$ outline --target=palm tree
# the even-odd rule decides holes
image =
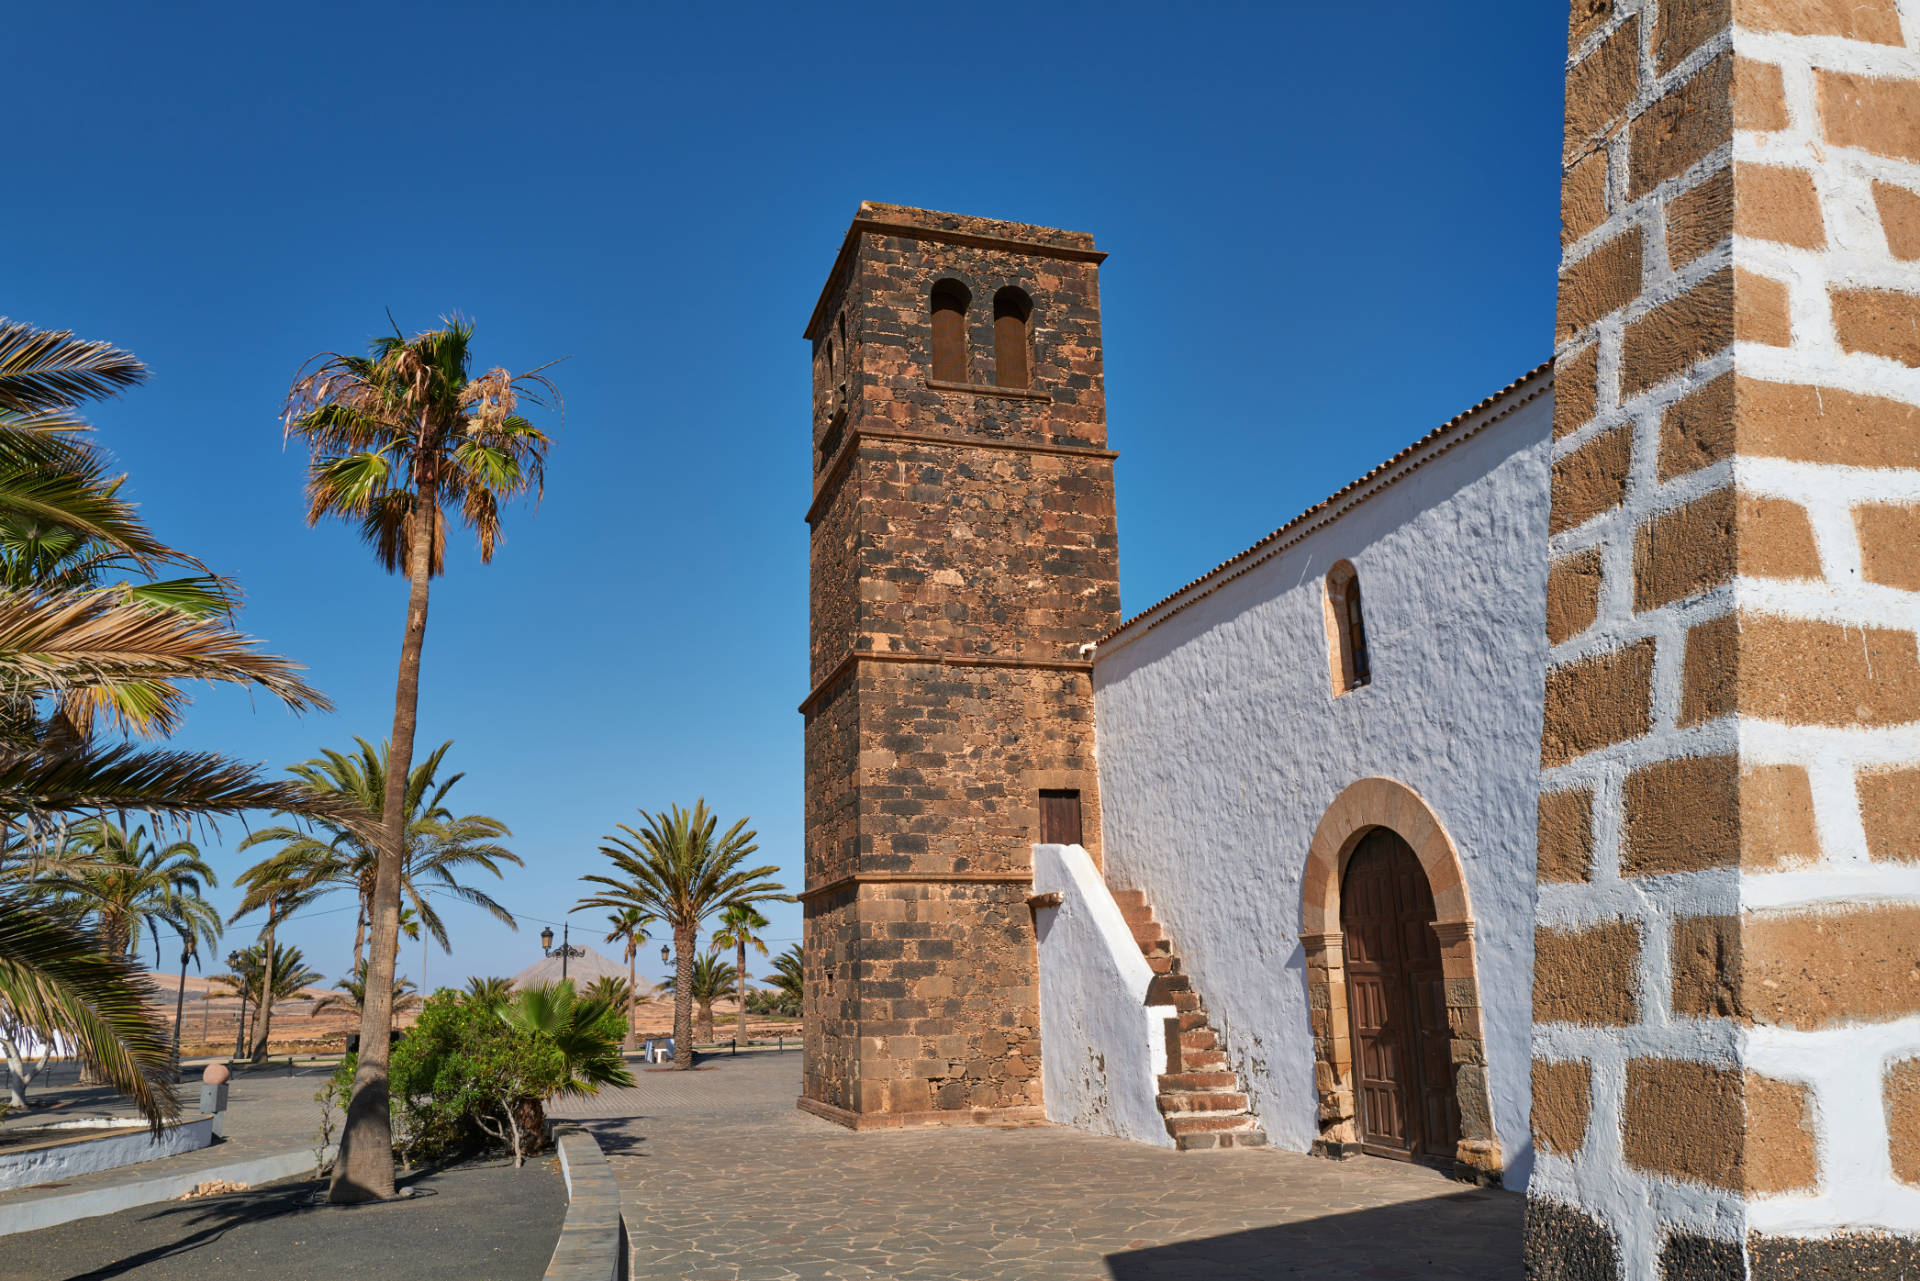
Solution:
[[[711,1043],[714,1038],[714,1018],[712,1008],[715,1001],[727,995],[734,986],[737,976],[733,964],[714,953],[705,953],[696,958],[690,969],[690,979],[685,988],[692,1002],[698,1006],[702,1040]],[[662,985],[662,991],[673,991],[677,999],[682,987],[674,977]]]
[[[261,942],[239,952],[236,965],[229,973],[215,976],[210,984],[226,988],[241,997],[242,1008],[249,999],[254,1003],[256,1014],[249,1059],[256,1064],[265,1060],[274,1004],[288,999],[322,978],[321,974],[306,965],[301,949],[296,946],[272,944],[264,934]]]
[[[23,1024],[50,1036],[56,1032],[74,1043],[82,1059],[131,1100],[158,1133],[162,1123],[179,1113],[179,1104],[169,1084],[171,1061],[167,1029],[146,1001],[157,993],[131,956],[110,952],[98,930],[56,915],[27,900],[20,890],[0,891],[0,1001]]]
[[[146,368],[126,351],[0,318],[0,684],[0,849],[29,855],[0,867],[0,879],[25,886],[7,895],[31,936],[0,986],[0,1016],[76,1042],[89,1066],[131,1093],[153,1117],[153,1092],[138,1079],[150,1028],[141,1021],[145,985],[114,991],[113,970],[57,950],[85,938],[89,950],[126,947],[137,931],[110,918],[111,936],[52,916],[76,905],[49,906],[34,885],[41,856],[54,853],[73,818],[133,809],[168,820],[270,807],[313,812],[313,801],[296,787],[263,781],[260,770],[207,753],[158,750],[125,743],[100,746],[90,736],[96,716],[104,712],[121,728],[147,735],[170,733],[186,700],[179,683],[197,679],[263,688],[296,710],[330,707],[287,660],[262,653],[224,617],[232,598],[198,561],[161,543],[142,523],[76,410],[83,401],[121,392],[146,378]],[[188,569],[189,578],[159,579],[162,566]]]
[[[380,857],[380,827],[390,750],[357,738],[357,753],[328,750],[289,769],[313,794],[334,798],[358,815],[358,822],[320,821],[312,831],[292,826],[269,827],[247,836],[238,849],[277,842],[279,849],[241,875],[251,889],[235,916],[261,908],[273,894],[297,894],[300,904],[337,889],[353,889],[359,897],[352,966],[363,966],[367,924],[372,920]],[[412,770],[405,794],[406,844],[399,877],[404,903],[443,951],[451,952],[446,925],[428,897],[437,892],[481,908],[512,929],[518,929],[514,916],[485,892],[462,883],[458,874],[476,869],[501,877],[501,864],[522,865],[522,860],[498,841],[512,834],[506,824],[487,815],[455,815],[446,804],[449,793],[465,776],[461,771],[441,781],[437,775],[452,744],[449,739]]]
[[[367,969],[363,965],[353,976],[340,979],[333,985],[338,991],[314,999],[308,1013],[314,1017],[333,1009],[349,1011],[363,1021],[362,1046],[364,1050],[364,1022],[367,1003]],[[411,980],[402,975],[392,980],[386,1001],[379,1003],[390,1011],[390,1018],[421,1008],[421,1001]]]
[[[504,1005],[512,996],[511,980],[504,977],[471,977],[468,981],[467,989],[464,999],[469,1002],[492,1006]]]
[[[110,955],[129,955],[135,951],[140,934],[151,932],[158,948],[158,927],[163,924],[213,943],[222,929],[218,912],[203,896],[204,888],[218,885],[217,876],[192,842],[182,839],[158,848],[144,825],[129,831],[98,817],[74,825],[65,848],[43,865],[41,884],[52,892],[70,897],[77,910],[92,918]]]
[[[769,976],[775,988],[783,997],[782,1005],[790,1005],[793,1012],[798,1013],[802,1007],[804,991],[802,945],[794,944],[774,958],[774,973]]]
[[[614,875],[589,875],[580,879],[604,888],[580,901],[579,907],[604,907],[617,912],[633,907],[668,924],[673,932],[677,954],[675,997],[675,1067],[686,1071],[693,1068],[691,991],[697,934],[708,918],[736,904],[790,900],[782,885],[769,879],[779,869],[772,865],[742,868],[746,858],[757,850],[756,833],[746,829],[747,818],[737,821],[723,836],[715,837],[717,822],[701,798],[690,812],[675,805],[667,815],[640,811],[641,828],[621,825],[618,834],[605,837],[599,850],[611,861]]]
[[[655,918],[636,907],[627,907],[609,914],[607,919],[612,928],[603,941],[623,943],[624,958],[629,966],[628,987],[630,993],[637,992],[636,960],[640,944],[648,940],[650,936],[645,927],[655,922]],[[637,1042],[637,999],[628,1001],[628,1029],[623,1049],[627,1053],[632,1053]]]
[[[567,1080],[555,1092],[596,1092],[603,1085],[629,1086],[635,1083],[615,1044],[598,1026],[612,1010],[608,1002],[592,994],[578,995],[570,978],[555,983],[534,985],[515,993],[513,999],[501,1007],[500,1018],[516,1031],[548,1040],[560,1052]]]
[[[582,996],[603,1002],[611,1010],[628,1010],[632,1003],[629,999],[633,991],[628,981],[613,975],[601,975],[586,986]]]
[[[769,950],[756,932],[768,928],[769,922],[755,907],[744,903],[736,903],[723,910],[719,918],[721,928],[713,935],[712,946],[716,949],[734,946],[737,953],[736,968],[738,1005],[734,1043],[736,1050],[746,1039],[746,988],[747,982],[746,955],[749,945],[765,956]]]
[[[516,377],[500,367],[470,377],[471,323],[454,318],[409,340],[396,331],[371,341],[366,357],[331,353],[314,358],[297,376],[282,410],[286,434],[301,439],[311,451],[307,488],[309,523],[333,516],[355,522],[386,570],[408,574],[410,592],[395,694],[391,762],[382,807],[383,842],[376,868],[369,970],[374,997],[364,1012],[360,1055],[329,1195],[334,1202],[392,1197],[394,1191],[387,1076],[390,1014],[381,1007],[397,961],[397,925],[406,834],[404,783],[410,778],[430,580],[441,571],[450,513],[476,532],[482,563],[490,562],[499,540],[501,500],[542,492],[548,437],[515,411],[520,398],[541,406],[560,401],[557,390],[539,369]]]

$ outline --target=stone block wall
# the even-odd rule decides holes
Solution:
[[[1042,789],[1079,789],[1086,845],[1099,849],[1089,666],[1080,649],[1119,621],[1112,459],[1105,447],[1096,251],[1084,234],[873,204],[861,206],[807,333],[814,343],[814,500],[812,506],[812,692],[801,708],[807,719],[807,1061],[802,1106],[854,1126],[1039,1118],[1035,937],[1026,905]],[[932,378],[932,296],[940,282],[958,282],[968,296],[966,381]],[[1017,387],[996,383],[994,297],[1015,288],[1032,304],[1027,340],[1031,378]]]
[[[1574,0],[1569,34],[1555,429],[1534,1005],[1534,1168],[1527,1233],[1529,1275],[1562,1278],[1840,1277],[1920,1270],[1913,1065],[1920,1060],[1920,857],[1915,818],[1920,762],[1920,543],[1920,243],[1920,7],[1891,0]]]

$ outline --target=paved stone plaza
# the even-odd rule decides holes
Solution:
[[[860,1278],[941,1281],[1190,1278],[1466,1278],[1519,1281],[1521,1197],[1468,1187],[1420,1167],[1365,1158],[1341,1163],[1259,1149],[1182,1155],[1058,1127],[853,1133],[796,1110],[801,1056],[791,1051],[709,1059],[698,1072],[644,1071],[637,1087],[556,1105],[555,1114],[579,1117],[595,1132],[621,1183],[634,1240],[634,1277],[712,1281]]]

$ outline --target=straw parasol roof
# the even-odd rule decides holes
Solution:
[[[574,981],[576,988],[585,988],[603,975],[625,980],[628,976],[627,967],[609,959],[588,946],[571,945],[566,962],[566,977]],[[541,984],[556,983],[562,976],[561,948],[555,947],[553,955],[545,957],[513,977],[511,987],[517,990]]]

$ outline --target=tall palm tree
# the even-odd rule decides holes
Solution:
[[[629,966],[628,989],[630,994],[637,993],[636,961],[640,944],[648,940],[650,936],[645,927],[654,923],[655,918],[638,908],[631,906],[609,913],[607,919],[612,928],[603,941],[623,943],[624,958]],[[637,1042],[637,997],[628,1001],[628,1029],[623,1048],[625,1052],[632,1053]]]
[[[696,958],[690,969],[690,978],[684,989],[698,1010],[701,1039],[710,1043],[714,1038],[713,1004],[719,999],[727,995],[734,986],[737,975],[733,964],[715,953],[704,953]],[[661,988],[673,991],[677,998],[683,987],[672,977]]]
[[[499,367],[471,376],[471,323],[454,317],[408,340],[398,331],[371,341],[366,356],[329,353],[312,359],[296,378],[282,410],[286,433],[306,444],[311,455],[306,489],[310,524],[332,516],[355,522],[386,570],[408,575],[410,590],[396,685],[391,761],[382,808],[384,836],[375,876],[369,973],[373,996],[364,1012],[361,1050],[329,1195],[336,1202],[391,1197],[394,1191],[388,1088],[390,1012],[381,1008],[396,965],[398,917],[405,844],[405,783],[411,773],[430,579],[442,571],[448,520],[456,517],[476,533],[482,563],[490,562],[501,535],[501,500],[542,492],[548,436],[516,411],[519,400],[543,406],[560,401],[557,390],[539,369],[516,376]]]
[[[731,946],[736,949],[737,1013],[734,1043],[736,1050],[746,1039],[746,998],[747,984],[746,953],[750,945],[764,957],[769,952],[758,932],[769,927],[769,921],[752,904],[736,903],[723,910],[719,916],[720,927],[712,939],[712,945],[716,950]]]
[[[640,828],[622,824],[618,833],[604,837],[600,850],[612,863],[611,875],[587,875],[580,879],[603,888],[580,901],[579,907],[604,907],[617,912],[633,907],[666,923],[673,932],[677,957],[675,980],[675,1067],[686,1071],[694,1067],[691,994],[697,935],[707,919],[733,905],[792,900],[772,878],[777,866],[742,867],[748,856],[757,851],[756,832],[746,829],[747,818],[740,819],[722,835],[716,837],[717,820],[701,798],[690,812],[674,805],[669,813],[653,814],[639,810]]]
[[[274,895],[291,896],[296,907],[333,890],[352,889],[359,899],[352,962],[356,970],[363,965],[367,923],[372,919],[381,845],[379,824],[384,804],[390,749],[356,738],[357,752],[328,750],[289,769],[313,794],[335,798],[361,815],[359,824],[323,820],[312,827],[275,826],[252,833],[238,847],[242,851],[273,842],[280,848],[241,875],[249,890],[235,916],[260,909]],[[463,771],[441,781],[437,774],[453,743],[448,740],[413,769],[403,798],[407,838],[399,878],[404,903],[443,951],[451,951],[446,925],[428,896],[437,892],[481,908],[512,929],[518,929],[514,916],[489,895],[460,881],[460,874],[477,869],[500,877],[502,864],[523,865],[520,858],[498,842],[512,833],[503,821],[481,814],[455,815],[446,804],[449,793],[464,777]]]
[[[367,969],[363,966],[354,975],[340,979],[333,986],[338,990],[315,999],[310,1006],[310,1016],[316,1016],[334,1009],[347,1010],[363,1021],[362,1046],[364,1051],[364,1017],[369,1005],[367,999]],[[378,1003],[390,1011],[390,1018],[421,1008],[421,1001],[411,980],[401,975],[392,980],[385,1001]]]

